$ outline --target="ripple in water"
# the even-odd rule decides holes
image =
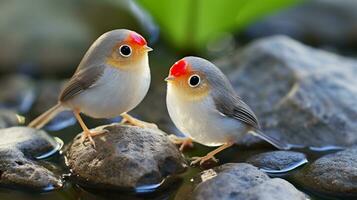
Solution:
[[[139,186],[135,188],[135,192],[138,193],[147,193],[156,191],[165,181],[165,179],[160,182],[161,183],[147,185]]]
[[[327,146],[317,147],[309,147],[309,150],[314,151],[320,152],[327,151],[333,151],[344,150],[345,148],[343,147],[331,145]]]
[[[280,169],[274,169],[260,168],[260,170],[266,173],[275,174],[286,173],[295,169],[309,162],[308,161],[305,157],[305,159],[292,163],[288,166],[284,168]]]
[[[60,138],[56,137],[54,137],[55,140],[57,145],[50,151],[43,154],[39,156],[34,157],[37,159],[38,159],[38,160],[47,158],[55,154],[60,151],[64,144],[64,143]]]

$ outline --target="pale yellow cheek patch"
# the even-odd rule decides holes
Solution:
[[[109,57],[106,61],[106,64],[110,66],[112,66],[116,68],[122,69],[124,65],[122,64],[121,63],[121,62],[116,59],[110,58]]]
[[[189,84],[181,83],[173,83],[173,89],[174,87],[176,92],[177,90],[178,95],[180,95],[184,99],[190,101],[199,101],[204,99],[209,93],[210,89],[208,85],[206,84],[202,85],[199,87],[193,88],[188,85]]]
[[[132,66],[136,66],[134,62],[129,58],[128,57],[126,61],[113,58],[109,58],[106,60],[106,64],[109,66],[122,70],[133,70],[136,68],[134,67]]]

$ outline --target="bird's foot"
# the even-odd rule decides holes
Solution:
[[[152,123],[145,122],[135,118],[125,113],[125,114],[120,115],[123,117],[123,118],[121,122],[121,124],[129,123],[130,124],[134,126],[139,126],[137,127],[145,128],[158,129],[158,126],[156,124]]]
[[[186,147],[192,148],[193,146],[193,142],[191,138],[184,138],[178,137],[175,135],[172,134],[168,136],[169,140],[173,143],[177,145],[181,145],[180,146],[179,150],[182,152]]]
[[[211,160],[215,162],[218,162],[218,159],[215,158],[214,155],[210,154],[208,154],[202,157],[192,157],[191,160],[192,160],[190,164],[192,166],[197,164],[198,162],[201,165],[206,162],[206,161]]]
[[[231,147],[234,143],[235,142],[230,141],[228,142],[214,150],[210,152],[206,155],[202,157],[192,157],[192,160],[191,165],[194,165],[198,163],[201,165],[205,162],[211,159],[216,162],[218,162],[218,161],[214,156],[218,153],[222,151],[227,148]]]
[[[96,147],[95,143],[93,139],[93,137],[103,134],[108,132],[109,131],[104,129],[102,130],[91,130],[91,131],[89,130],[83,131],[81,138],[82,143],[84,143],[87,138],[88,138],[91,144],[94,148]]]

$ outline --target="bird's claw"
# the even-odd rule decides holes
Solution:
[[[130,115],[127,114],[122,116],[123,118],[120,123],[121,124],[126,124],[126,123],[143,128],[158,129],[158,126],[156,124],[152,123],[150,123],[142,121],[130,116]]]
[[[211,160],[217,163],[218,162],[218,158],[217,160],[214,156],[207,154],[206,156],[200,157],[192,157],[191,160],[194,160],[189,164],[192,166],[197,164],[198,162],[201,165],[206,162],[206,161]]]
[[[85,131],[82,133],[81,140],[83,144],[88,137],[89,141],[94,148],[96,148],[95,141],[94,143],[93,137],[106,133],[110,132],[109,131],[105,129],[100,130],[86,131]]]

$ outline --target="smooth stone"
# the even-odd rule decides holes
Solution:
[[[351,59],[306,46],[285,36],[275,36],[255,41],[243,50],[241,54],[226,60],[222,66],[236,66],[227,72],[232,83],[237,92],[252,108],[260,120],[264,133],[290,144],[319,147],[330,146],[349,146],[357,143],[357,135],[355,131],[357,127],[357,91],[354,86],[357,85],[357,64],[356,60]]]
[[[199,200],[231,200],[235,199],[256,200],[284,200],[288,199],[293,200],[303,200],[307,199],[305,195],[288,182],[279,178],[269,178],[266,174],[250,164],[244,163],[228,163],[215,168],[204,171],[201,173],[200,178],[202,182],[198,184],[196,188],[194,189],[192,199]]]
[[[35,90],[34,83],[32,79],[24,75],[9,75],[0,77],[0,108],[10,109],[20,113],[25,113],[29,111],[34,101],[35,97]]]
[[[110,188],[115,189],[134,190],[138,188],[146,188],[146,186],[154,186],[161,183],[167,176],[176,174],[184,171],[186,167],[185,160],[174,144],[170,142],[165,134],[158,129],[151,129],[125,125],[113,124],[98,127],[94,130],[107,130],[107,133],[94,137],[96,149],[87,141],[82,144],[81,133],[75,137],[66,154],[67,165],[71,168],[74,179],[78,181],[83,186],[106,189]]]
[[[308,190],[329,196],[346,197],[357,197],[357,147],[353,147],[342,151],[324,156],[318,159],[311,164],[306,167],[302,170],[298,171],[293,177],[295,182]]]
[[[257,167],[261,170],[267,173],[284,173],[295,169],[307,163],[308,162],[306,157],[305,154],[299,152],[289,151],[270,151],[272,152],[267,152],[258,154],[251,157],[246,160],[246,162],[251,164]]]
[[[46,133],[43,131],[25,127],[11,127],[13,128],[0,129],[0,185],[14,187],[23,187],[42,190],[49,190],[61,187],[62,185],[61,177],[52,172],[34,159],[37,157],[52,151],[58,147],[57,142]]]
[[[36,157],[41,154],[46,153],[55,149],[58,145],[55,139],[50,136],[44,131],[26,127],[10,127],[12,128],[0,129],[0,148],[15,148],[21,150],[26,155],[30,157]]]

